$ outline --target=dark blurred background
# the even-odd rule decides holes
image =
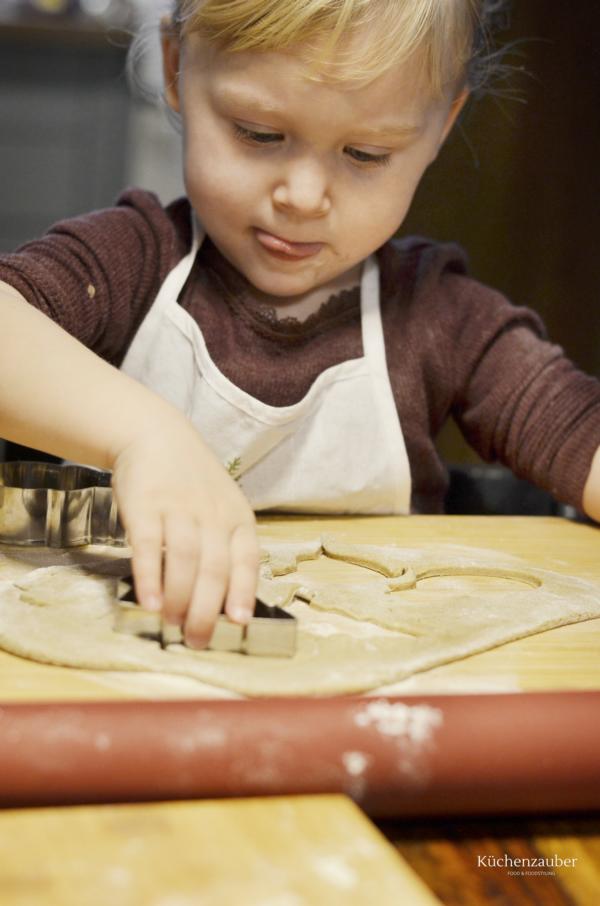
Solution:
[[[516,96],[512,99],[491,95],[473,103],[422,184],[402,233],[417,233],[460,242],[469,252],[472,275],[504,292],[513,302],[534,308],[544,319],[550,335],[581,368],[600,377],[600,77],[600,4],[595,0],[579,0],[571,4],[555,0],[514,0],[510,29],[502,37],[507,42],[519,42],[506,59],[517,71],[498,87]],[[457,430],[450,425],[443,431],[438,445],[450,461],[477,461]]]
[[[504,291],[516,303],[530,306],[541,314],[551,335],[583,369],[600,376],[600,236],[598,164],[600,157],[600,2],[580,0],[570,5],[559,0],[516,0],[505,42],[520,41],[506,59],[516,68],[509,81],[497,86],[510,96],[491,95],[473,103],[422,184],[403,232],[459,241],[469,251],[472,275]],[[156,190],[165,203],[180,192],[179,140],[157,105],[130,92],[124,72],[129,30],[156,20],[167,3],[143,0],[0,0],[0,249],[6,250],[42,231],[56,219],[110,204],[124,185],[135,184]],[[442,433],[439,444],[448,461],[477,460],[451,426]],[[160,83],[157,40],[150,40],[140,76],[158,91]]]

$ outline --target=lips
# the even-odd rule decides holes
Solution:
[[[293,242],[257,228],[255,234],[258,241],[265,249],[276,256],[288,259],[303,259],[317,254],[323,247],[324,243],[315,243]]]

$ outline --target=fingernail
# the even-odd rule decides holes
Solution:
[[[244,624],[249,622],[252,616],[252,611],[247,608],[243,607],[234,607],[231,612],[231,617],[235,622],[244,623]]]
[[[187,632],[185,635],[185,645],[190,648],[197,650],[201,650],[205,649],[208,644],[209,639],[203,637],[191,635]]]
[[[150,595],[145,597],[143,602],[143,606],[145,610],[156,612],[160,611],[162,607],[162,602],[160,597],[156,595]]]

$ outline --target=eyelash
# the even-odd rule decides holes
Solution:
[[[281,133],[259,132],[247,129],[234,122],[234,130],[237,137],[241,140],[247,143],[261,145],[273,144],[282,140],[284,137]],[[351,159],[358,163],[373,166],[384,166],[390,163],[391,155],[388,153],[380,155],[373,155],[350,147],[345,149]]]

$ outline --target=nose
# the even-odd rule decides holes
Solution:
[[[273,203],[276,208],[287,213],[294,213],[306,217],[320,217],[326,215],[331,207],[327,174],[324,167],[320,166],[318,162],[305,159],[292,161],[273,189]]]

